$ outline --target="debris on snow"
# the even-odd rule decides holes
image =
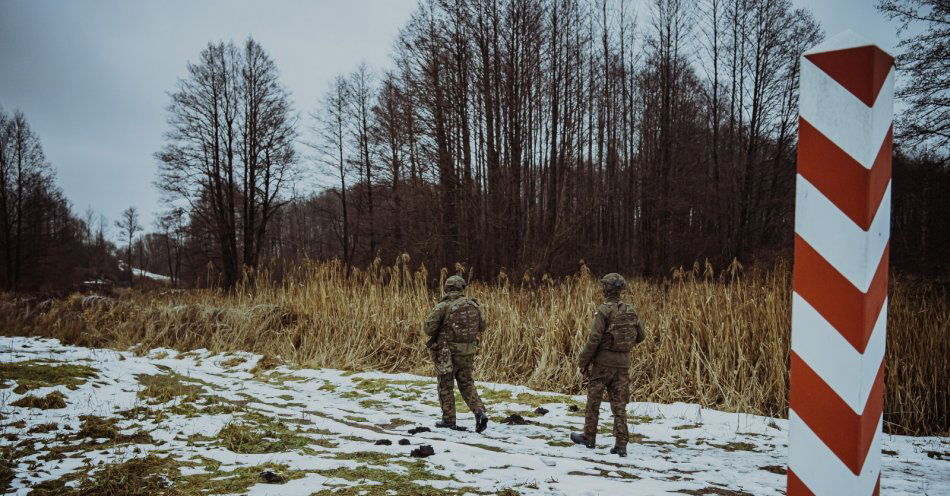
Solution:
[[[503,419],[502,423],[509,425],[528,425],[532,423],[525,419],[519,414],[513,414]]]
[[[269,470],[264,470],[266,471],[261,472],[260,476],[266,483],[271,484],[281,484],[285,482],[285,478]]]
[[[433,447],[430,445],[423,445],[411,451],[411,456],[421,458],[432,456],[435,454]]]

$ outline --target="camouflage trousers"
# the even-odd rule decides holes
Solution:
[[[442,411],[442,420],[453,424],[456,420],[456,411],[454,385],[457,382],[461,396],[471,411],[475,413],[484,412],[484,407],[477,391],[473,375],[473,367],[475,355],[451,355],[451,367],[439,367],[438,351],[432,350],[433,360],[436,364],[438,397]]]
[[[626,447],[628,440],[628,428],[626,420],[626,407],[629,397],[629,370],[625,368],[607,367],[594,364],[590,366],[587,377],[588,381],[587,392],[588,392],[585,415],[584,434],[589,442],[594,443],[596,439],[601,402],[605,391],[609,397],[613,419],[613,435],[615,439],[615,446]]]

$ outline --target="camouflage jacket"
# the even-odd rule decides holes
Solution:
[[[630,367],[630,352],[616,352],[600,348],[606,331],[609,327],[612,316],[617,310],[618,304],[622,303],[618,297],[609,297],[607,301],[599,306],[594,315],[586,344],[578,358],[578,367],[585,369],[592,363],[603,366],[611,367],[626,368]],[[637,343],[643,340],[644,333],[641,328]]]
[[[424,323],[423,328],[425,335],[429,338],[430,348],[435,346],[437,340],[431,339],[440,335],[443,327],[443,323],[446,316],[446,312],[453,302],[460,298],[467,298],[462,291],[450,291],[435,305],[428,315]],[[448,344],[454,355],[463,355],[474,354],[477,348],[474,344],[462,343],[454,344],[449,342]],[[480,324],[479,333],[483,332],[487,327],[487,322],[482,311],[480,314]],[[440,338],[437,342],[444,342]],[[473,301],[477,304],[477,300],[471,299]]]

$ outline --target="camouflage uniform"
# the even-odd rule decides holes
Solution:
[[[458,383],[459,390],[463,399],[473,413],[477,416],[485,414],[485,408],[478,394],[473,377],[473,365],[478,346],[478,342],[455,342],[452,328],[448,321],[453,310],[466,305],[475,305],[467,307],[468,313],[460,317],[467,320],[465,325],[477,329],[478,336],[486,329],[487,323],[475,299],[466,297],[463,292],[466,281],[458,276],[451,276],[445,282],[445,295],[429,314],[424,325],[424,332],[429,338],[428,346],[436,369],[438,380],[438,393],[442,414],[442,419],[445,424],[454,425],[456,421],[454,382]]]
[[[598,307],[593,319],[587,342],[578,359],[578,367],[586,372],[588,397],[586,407],[583,439],[589,447],[595,446],[600,408],[604,392],[608,393],[613,417],[613,433],[615,440],[615,449],[621,448],[624,455],[628,439],[628,429],[626,421],[626,405],[628,401],[630,381],[629,377],[630,353],[609,350],[609,340],[614,339],[608,331],[614,317],[623,312],[633,312],[632,307],[621,301],[620,294],[625,284],[620,274],[609,274],[602,279],[606,301]],[[634,314],[636,333],[635,343],[641,343],[645,336],[639,321]]]

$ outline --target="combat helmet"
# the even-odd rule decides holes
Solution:
[[[458,275],[454,275],[447,278],[444,283],[444,291],[448,292],[451,291],[462,291],[466,286],[466,282],[464,278]]]
[[[605,293],[619,293],[626,285],[624,278],[619,273],[609,273],[601,279]]]

